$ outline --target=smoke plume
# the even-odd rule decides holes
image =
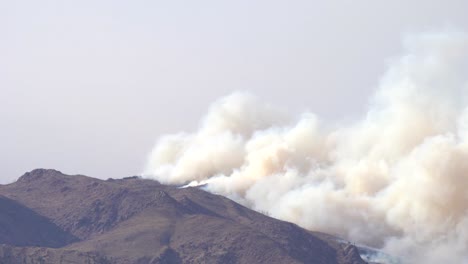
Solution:
[[[258,211],[266,212],[273,217],[293,222],[308,229],[332,233],[356,242],[380,248],[387,252],[401,257],[409,263],[468,263],[468,137],[468,37],[461,33],[438,33],[407,37],[404,42],[406,54],[390,62],[365,116],[354,123],[339,126],[327,124],[312,113],[305,113],[298,117],[291,116],[245,93],[235,93],[219,100],[212,105],[196,132],[168,135],[159,139],[149,158],[145,175],[164,183],[202,185],[209,191],[227,196]]]

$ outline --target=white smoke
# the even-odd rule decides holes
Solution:
[[[206,190],[230,197],[258,211],[268,212],[271,216],[296,223],[306,228],[336,234],[356,242],[381,248],[390,253],[403,257],[409,263],[468,263],[468,137],[468,37],[461,33],[439,33],[408,37],[404,43],[408,54],[391,62],[364,118],[353,124],[335,128],[323,123],[312,113],[306,113],[295,119],[245,93],[236,93],[215,102],[195,133],[170,135],[160,139],[150,156],[145,175],[165,183],[176,184],[206,184]]]

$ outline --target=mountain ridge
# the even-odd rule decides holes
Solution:
[[[358,264],[365,263],[360,257],[356,247],[321,237],[294,224],[274,219],[249,209],[222,196],[209,193],[194,187],[180,188],[164,185],[156,181],[132,177],[102,180],[80,175],[70,176],[55,170],[37,169],[22,175],[16,182],[0,186],[0,202],[2,196],[21,205],[47,220],[65,234],[75,240],[68,240],[54,249],[45,243],[9,245],[0,245],[0,261],[12,256],[22,257],[24,261],[19,263],[33,263],[41,259],[49,263],[65,263],[64,259],[78,263],[257,263],[347,263]]]

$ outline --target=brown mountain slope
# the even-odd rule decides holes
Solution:
[[[332,240],[321,239],[312,233],[293,224],[270,218],[246,208],[228,199],[194,188],[180,188],[162,185],[155,181],[140,179],[136,177],[119,180],[109,180],[105,181],[82,176],[67,176],[57,171],[41,169],[26,173],[16,183],[0,186],[0,194],[18,202],[51,221],[69,235],[78,238],[78,242],[69,244],[60,249],[36,248],[15,248],[3,246],[0,251],[0,260],[8,254],[15,256],[27,256],[31,259],[41,259],[49,263],[60,263],[60,258],[69,258],[78,263],[174,263],[351,263],[364,263],[355,248],[351,246],[344,247]],[[46,243],[38,246],[49,247]],[[18,263],[34,263],[26,261]]]
[[[3,264],[47,264],[51,263],[70,264],[110,264],[115,263],[105,257],[101,256],[97,253],[91,252],[82,252],[70,250],[53,248],[27,247],[16,247],[8,245],[0,245],[0,263]]]

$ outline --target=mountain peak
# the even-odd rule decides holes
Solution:
[[[38,168],[24,174],[18,179],[18,182],[26,182],[33,181],[44,178],[45,177],[61,176],[65,175],[61,172],[57,170],[51,169]]]

